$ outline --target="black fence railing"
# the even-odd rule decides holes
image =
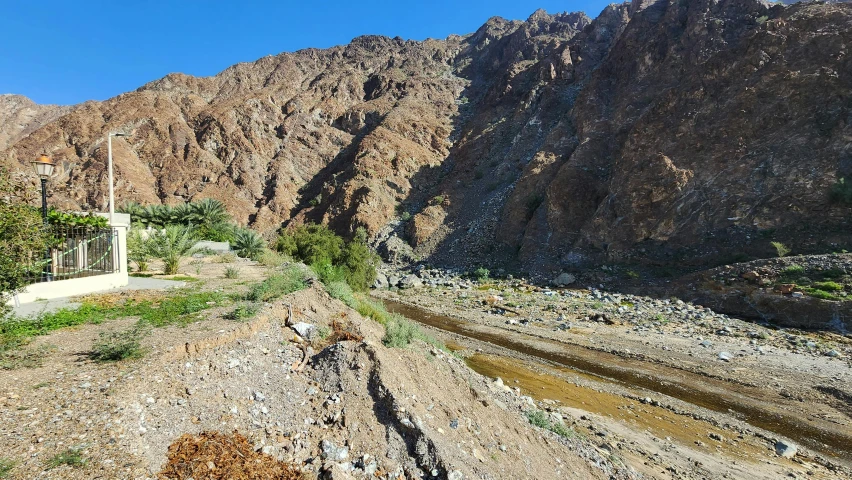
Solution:
[[[61,226],[50,226],[51,239],[42,259],[34,264],[30,269],[29,278],[29,283],[35,283],[86,277],[114,273],[118,271],[120,263],[117,230],[113,228],[96,229],[91,227]]]

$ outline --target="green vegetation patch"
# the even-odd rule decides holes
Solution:
[[[10,459],[6,458],[0,457],[0,479],[7,478],[9,474],[16,464],[16,462]]]
[[[561,423],[552,421],[545,412],[537,409],[533,409],[525,413],[530,423],[535,426],[548,430],[564,438],[572,438],[576,433]]]
[[[844,286],[838,283],[831,281],[825,281],[821,282],[816,282],[812,284],[813,288],[829,292],[840,291],[844,290]]]
[[[141,358],[144,354],[141,344],[141,339],[150,334],[150,326],[140,322],[133,327],[123,331],[102,332],[99,336],[99,340],[94,344],[89,356],[94,360],[102,362],[117,361]]]
[[[12,317],[0,322],[0,354],[25,345],[32,337],[45,335],[62,328],[88,324],[101,324],[104,320],[139,316],[140,322],[156,327],[174,324],[186,324],[198,319],[194,314],[213,307],[225,304],[228,300],[219,292],[189,291],[179,291],[161,299],[137,301],[131,299],[121,304],[100,304],[86,302],[76,309],[67,308],[45,313],[32,317]]]
[[[254,317],[260,310],[260,305],[252,302],[239,303],[235,309],[224,316],[225,319],[238,321]]]
[[[254,302],[268,302],[290,293],[304,289],[307,285],[304,272],[296,266],[292,266],[279,273],[274,274],[265,280],[251,287],[249,291],[245,296],[245,299]]]
[[[47,468],[50,469],[63,465],[67,465],[73,467],[80,467],[85,466],[89,461],[83,457],[80,449],[74,448],[70,448],[48,459],[47,464]]]
[[[377,256],[366,244],[366,230],[359,228],[353,240],[347,242],[323,225],[310,224],[282,232],[276,243],[276,250],[308,265],[316,271],[323,283],[327,284],[338,281],[346,281],[355,291],[366,291],[376,278],[376,266],[379,261]]]

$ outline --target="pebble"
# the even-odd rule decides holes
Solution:
[[[723,361],[729,362],[732,358],[732,356],[729,352],[723,351],[718,354],[718,358]]]

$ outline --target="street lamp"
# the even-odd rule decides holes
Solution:
[[[42,204],[42,214],[44,223],[47,224],[47,205],[46,186],[48,178],[52,175],[56,164],[45,154],[42,154],[38,159],[32,162],[35,172],[39,177],[41,182]]]
[[[47,197],[46,192],[47,180],[54,173],[55,164],[46,154],[42,154],[39,158],[32,162],[35,172],[39,177],[41,182],[42,204],[42,215],[44,224],[47,225]],[[50,263],[51,257],[49,248],[47,248],[44,255],[45,265],[42,271],[43,281],[50,281],[52,272]]]
[[[108,135],[108,172],[109,194],[109,222],[111,227],[113,225],[114,215],[114,193],[113,170],[112,150],[111,143],[112,137],[127,137],[128,135],[124,133],[118,133],[110,132]]]

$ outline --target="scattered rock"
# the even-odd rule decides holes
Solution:
[[[798,450],[796,445],[783,441],[776,441],[775,448],[776,454],[782,457],[787,458],[791,458],[796,455]]]
[[[305,338],[310,339],[312,335],[316,328],[314,325],[303,322],[298,322],[290,327],[302,337]]]
[[[574,283],[576,280],[575,276],[567,272],[563,272],[552,281],[553,284],[558,287],[564,287]]]

